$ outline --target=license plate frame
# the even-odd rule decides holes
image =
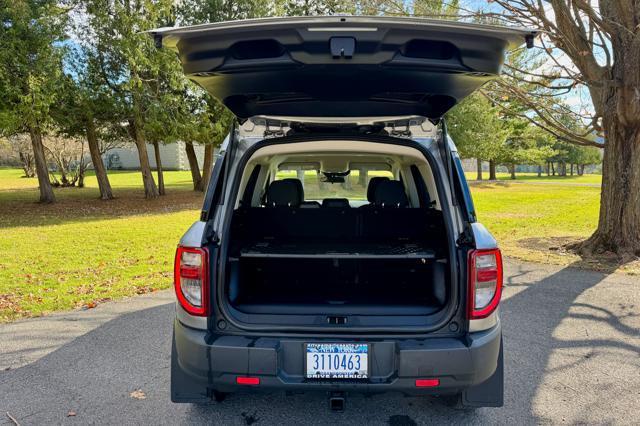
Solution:
[[[304,378],[308,380],[337,380],[341,381],[354,380],[368,380],[370,377],[370,361],[371,345],[368,343],[331,343],[309,342],[304,344],[304,354],[303,358]],[[309,356],[315,353],[322,354],[341,355],[339,354],[365,356],[366,360],[360,360],[363,364],[359,371],[355,371],[355,367],[351,372],[331,372],[331,367],[324,373],[310,375],[309,366]],[[316,348],[319,352],[310,352],[309,348]],[[345,347],[350,347],[351,351],[344,351]],[[335,349],[335,351],[325,351],[330,348]],[[342,348],[341,352],[338,348]]]

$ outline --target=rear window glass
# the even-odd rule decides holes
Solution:
[[[327,182],[327,178],[322,173],[315,170],[279,170],[275,176],[275,180],[280,180],[290,178],[297,178],[303,182],[304,194],[305,200],[310,201],[319,201],[329,198],[345,198],[351,201],[367,201],[367,187],[370,179],[375,176],[382,176],[390,179],[394,179],[392,172],[385,170],[351,170],[342,183],[333,183]]]

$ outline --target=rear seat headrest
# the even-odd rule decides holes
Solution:
[[[266,203],[267,207],[299,207],[304,199],[304,193],[301,181],[297,179],[290,178],[281,180],[274,181],[268,186],[266,197]]]
[[[382,181],[377,185],[375,193],[374,202],[375,205],[381,207],[409,207],[409,202],[402,182],[394,180],[388,180],[386,181]]]
[[[376,177],[372,177],[369,181],[367,189],[367,200],[371,203],[373,203],[375,199],[375,192],[377,187],[380,183],[385,181],[389,181],[389,177],[382,177],[378,176]]]
[[[350,208],[350,204],[348,199],[344,198],[327,198],[322,200],[322,207],[325,208]]]

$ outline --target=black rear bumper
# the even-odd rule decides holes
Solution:
[[[324,339],[276,338],[267,337],[253,338],[238,336],[208,336],[209,343],[205,342],[207,332],[189,328],[175,320],[173,337],[171,394],[173,402],[194,402],[208,400],[213,391],[228,392],[243,390],[340,391],[349,391],[371,393],[395,391],[413,395],[457,393],[476,389],[488,383],[490,389],[482,389],[481,395],[489,391],[500,394],[479,404],[496,406],[502,404],[502,363],[501,328],[499,323],[490,330],[469,334],[466,339],[450,338],[406,339],[383,339],[370,341],[370,379],[362,382],[344,382],[308,380],[304,378],[304,343],[309,341],[318,342]],[[431,388],[417,388],[414,381],[420,378],[438,378],[441,385]],[[235,380],[239,376],[260,377],[260,384],[256,386],[237,385]],[[475,404],[467,397],[469,405]],[[330,339],[332,343],[340,339]],[[355,341],[347,338],[343,341]]]

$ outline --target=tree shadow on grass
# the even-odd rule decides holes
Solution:
[[[120,218],[139,215],[171,213],[190,210],[200,210],[202,206],[203,193],[180,187],[173,190],[168,190],[167,195],[153,199],[146,200],[140,189],[120,189],[115,191],[116,199],[107,201],[99,200],[97,191],[90,193],[78,193],[72,196],[64,197],[59,197],[57,202],[52,204],[41,204],[34,202],[38,198],[24,200],[18,199],[0,201],[0,228],[49,226],[70,223]],[[194,220],[198,219],[195,213]],[[67,189],[73,191],[78,189]]]
[[[511,421],[522,423],[536,423],[546,420],[538,416],[534,403],[538,394],[548,392],[541,385],[549,371],[548,366],[552,352],[565,348],[590,348],[594,351],[611,348],[637,353],[638,347],[615,338],[607,339],[560,340],[554,335],[562,321],[573,315],[577,321],[591,321],[595,318],[583,318],[570,311],[575,306],[599,313],[597,321],[606,321],[620,333],[637,335],[639,331],[623,323],[610,307],[576,300],[605,279],[607,274],[570,268],[564,268],[550,275],[540,273],[533,265],[517,264],[508,271],[511,278],[506,280],[505,299],[501,305],[505,350],[505,376],[506,394],[505,407],[501,409],[480,409],[473,413],[454,411],[430,398],[407,398],[394,394],[370,396],[350,395],[346,412],[339,415],[328,410],[326,395],[313,393],[300,395],[268,394],[236,394],[221,403],[198,405],[178,405],[169,403],[169,377],[171,326],[174,308],[170,304],[123,315],[102,325],[27,366],[0,374],[0,411],[9,411],[19,420],[37,423],[62,421],[70,408],[77,412],[79,421],[117,423],[188,423],[247,424],[247,419],[264,423],[384,423],[402,419],[419,423],[503,423]],[[147,398],[142,401],[128,396],[135,389],[142,389]],[[558,413],[562,413],[563,401],[556,401]],[[590,419],[589,407],[585,407],[584,419]]]

